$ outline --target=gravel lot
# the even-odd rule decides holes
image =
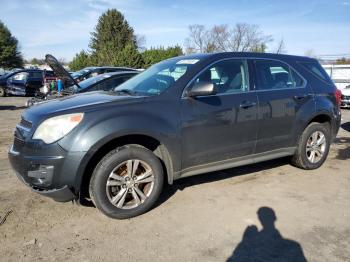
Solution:
[[[0,98],[0,217],[3,218],[8,211],[12,210],[5,221],[0,227],[0,261],[7,261],[198,261],[225,261],[234,255],[242,258],[231,261],[245,261],[244,256],[249,246],[259,247],[253,255],[265,259],[273,248],[277,248],[282,256],[286,250],[293,251],[294,261],[303,261],[303,256],[309,261],[350,261],[350,110],[343,110],[343,123],[326,163],[319,170],[305,171],[295,168],[288,164],[288,159],[282,159],[184,179],[176,182],[174,186],[166,188],[157,207],[146,214],[133,219],[120,221],[110,219],[102,215],[93,207],[78,206],[71,203],[58,203],[33,193],[16,178],[7,160],[7,151],[12,141],[12,134],[15,124],[19,122],[26,98]],[[272,222],[274,213],[276,217],[275,228]]]

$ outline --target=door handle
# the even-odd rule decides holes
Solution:
[[[310,96],[309,94],[304,94],[300,95],[295,95],[294,98],[296,100],[301,100],[306,98]]]
[[[240,108],[246,109],[252,107],[256,105],[256,104],[257,103],[248,101],[244,101],[240,104]]]

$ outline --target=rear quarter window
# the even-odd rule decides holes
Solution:
[[[299,62],[300,66],[301,65],[309,72],[324,82],[328,84],[333,85],[333,83],[328,74],[327,73],[318,62]]]

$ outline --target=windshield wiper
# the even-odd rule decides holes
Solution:
[[[135,95],[136,93],[136,92],[129,89],[122,89],[118,90],[114,90],[114,92],[119,93],[124,93],[130,95]]]

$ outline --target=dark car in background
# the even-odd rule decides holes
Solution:
[[[156,202],[163,188],[163,180],[172,185],[176,179],[283,157],[290,157],[292,165],[308,170],[319,168],[326,160],[330,146],[339,129],[341,117],[340,104],[341,94],[317,60],[305,57],[257,53],[216,53],[212,54],[198,54],[173,58],[160,62],[115,88],[114,92],[91,92],[52,101],[31,107],[22,114],[22,119],[15,129],[13,144],[9,151],[10,162],[19,178],[34,191],[59,201],[66,201],[90,198],[98,209],[109,217],[122,219],[139,215],[149,210]]]
[[[21,69],[12,71],[0,77],[0,96],[12,95],[27,96],[34,96],[38,92],[40,88],[43,84],[43,80],[46,75],[53,75],[52,71],[41,70],[37,69]]]
[[[73,78],[71,74],[64,68],[54,56],[47,54],[45,58],[46,63],[51,67],[56,78],[61,80],[63,84],[63,88],[59,93],[57,88],[52,89],[46,85],[47,92],[42,92],[37,96],[32,98],[27,101],[26,105],[29,106],[45,101],[54,99],[75,94],[93,91],[109,91],[139,73],[140,72],[136,70],[122,71],[100,74],[96,76],[87,79],[80,82]],[[46,87],[40,88],[42,89]]]
[[[136,71],[120,71],[122,72],[107,73],[92,77],[81,82],[80,81],[78,85],[74,85],[67,88],[59,94],[56,92],[52,92],[48,94],[43,97],[36,97],[32,98],[27,101],[26,106],[31,106],[35,104],[50,100],[59,98],[65,96],[94,91],[110,91],[131,78],[140,73]]]
[[[74,93],[81,93],[95,91],[109,91],[113,89],[131,78],[139,73],[138,71],[121,71],[119,72],[107,73],[98,75],[94,77],[89,78],[81,82],[79,82],[79,86],[75,85],[71,86],[69,89]]]
[[[101,74],[114,72],[125,71],[139,71],[137,70],[132,68],[124,67],[112,67],[105,66],[101,67],[87,67],[71,74],[72,77],[79,82],[87,79]]]

